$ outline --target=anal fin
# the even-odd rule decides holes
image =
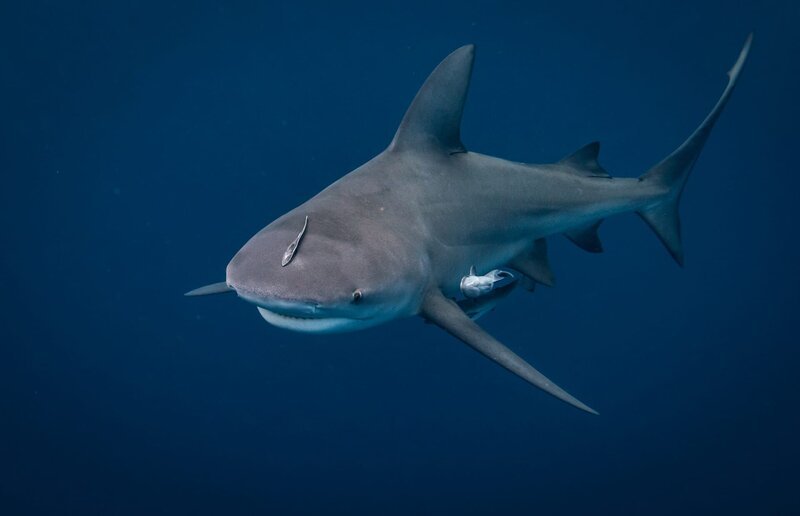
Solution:
[[[485,356],[528,382],[555,397],[579,409],[593,414],[597,412],[566,392],[512,351],[486,332],[465,314],[463,310],[453,301],[444,296],[441,291],[435,290],[426,295],[421,310],[421,314],[424,318],[440,327]]]
[[[588,252],[595,253],[599,253],[603,252],[603,247],[598,234],[598,229],[603,220],[601,219],[591,224],[565,232],[565,236],[580,248]]]

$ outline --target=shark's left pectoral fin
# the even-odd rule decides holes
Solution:
[[[183,294],[186,296],[200,296],[233,292],[235,291],[232,288],[228,286],[226,282],[219,282],[213,284],[207,285],[190,291]]]
[[[474,349],[525,380],[555,397],[577,408],[593,414],[598,413],[559,387],[521,358],[478,326],[456,303],[443,295],[438,289],[427,294],[422,305],[421,314],[424,318],[442,328]]]

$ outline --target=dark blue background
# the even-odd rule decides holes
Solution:
[[[787,514],[798,510],[798,269],[798,158],[800,10],[796,2],[668,2],[448,2],[273,4],[262,2],[5,2],[0,9],[0,223],[3,237],[0,255],[0,511],[4,514],[194,514],[267,513],[466,514]],[[600,413],[590,417],[527,386],[437,329],[411,318],[359,333],[320,337],[286,332],[264,324],[255,309],[230,296],[184,299],[183,291],[223,279],[226,262],[253,232],[385,148],[417,87],[440,59],[462,43],[477,43],[478,55],[462,133],[469,149],[516,160],[550,162],[594,139],[603,141],[602,164],[616,176],[637,176],[679,144],[713,106],[748,31],[757,36],[741,82],[695,169],[682,203],[687,268],[680,270],[635,215],[608,220],[601,230],[607,253],[587,255],[562,239],[553,239],[551,257],[559,282],[557,288],[517,294],[482,322],[486,328]]]

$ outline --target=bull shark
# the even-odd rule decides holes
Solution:
[[[650,226],[679,266],[684,262],[678,206],[686,181],[711,131],[733,91],[752,44],[750,34],[728,76],[727,86],[710,113],[682,145],[638,178],[614,178],[598,163],[599,143],[592,142],[554,164],[519,163],[468,151],[460,139],[460,127],[475,56],[474,44],[456,49],[434,69],[414,98],[387,149],[257,232],[227,264],[226,280],[185,293],[190,296],[232,292],[256,307],[267,323],[289,330],[321,334],[365,329],[395,319],[419,315],[533,385],[574,407],[593,414],[597,412],[565,391],[484,330],[474,320],[507,296],[517,277],[533,284],[554,285],[546,249],[546,238],[562,234],[590,253],[603,251],[596,229],[606,217],[634,211]],[[493,290],[494,282],[502,280],[507,284]]]

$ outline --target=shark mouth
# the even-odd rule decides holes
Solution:
[[[256,306],[259,312],[266,322],[274,326],[289,330],[310,333],[330,333],[352,331],[360,329],[372,325],[368,319],[357,319],[342,317],[320,317],[297,315],[288,315],[284,313],[279,313],[260,306]]]

